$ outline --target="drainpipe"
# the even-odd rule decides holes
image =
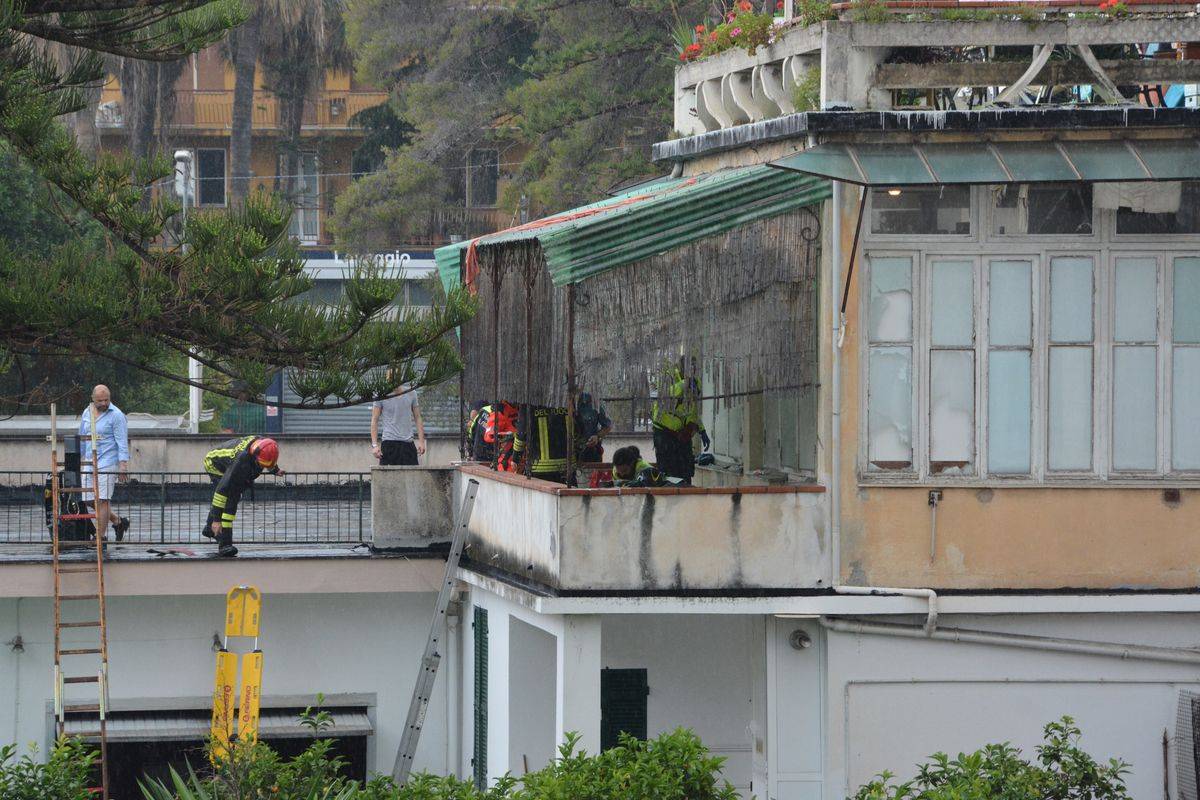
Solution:
[[[683,172],[684,166],[682,161],[677,161],[673,164],[670,178],[676,179],[682,176]]]
[[[926,628],[898,624],[820,617],[820,624],[826,629],[844,633],[888,636],[921,639],[928,638],[941,641],[971,644],[980,644],[1043,651],[1112,657],[1116,658],[1192,664],[1200,664],[1200,650],[1117,643],[953,628],[941,628],[931,632]]]
[[[831,548],[833,589],[836,594],[877,596],[894,595],[925,598],[929,606],[923,630],[926,636],[932,637],[936,630],[938,616],[937,595],[932,589],[849,586],[841,585],[841,411],[842,402],[840,362],[840,352],[845,330],[840,306],[841,298],[841,266],[843,261],[841,212],[844,199],[844,182],[834,181],[832,187],[833,218],[832,223],[831,274],[829,299],[832,321],[831,364],[831,472],[829,481]],[[822,625],[826,625],[827,620],[822,617]]]

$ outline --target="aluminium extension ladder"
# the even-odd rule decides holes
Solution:
[[[97,536],[91,541],[60,541],[60,521],[96,520],[94,503],[90,513],[62,513],[60,498],[62,493],[83,494],[84,488],[61,486],[57,448],[56,407],[51,405],[51,507],[52,559],[54,583],[54,704],[57,738],[66,735],[66,714],[93,714],[99,723],[94,730],[72,731],[72,736],[98,740],[101,785],[90,791],[101,800],[109,799],[108,751],[106,718],[108,709],[108,663],[104,576],[103,541]],[[99,490],[99,473],[97,461],[97,441],[94,407],[89,407],[92,414],[91,470],[93,489]],[[67,698],[68,687],[89,684],[96,685],[95,701],[84,702]],[[95,630],[96,638],[91,642],[68,642],[65,648],[61,632],[65,629]],[[73,607],[95,602],[95,613],[86,615],[83,620],[64,621],[64,604]],[[94,560],[63,560],[59,557],[64,549],[94,550]],[[90,674],[76,664],[88,657],[98,657],[98,666]],[[69,675],[64,668],[64,658],[72,667]],[[69,590],[64,590],[64,583],[78,584]]]
[[[392,778],[400,785],[405,784],[410,773],[441,658],[439,647],[446,628],[446,615],[453,591],[457,572],[465,544],[467,530],[479,484],[475,479],[469,479],[447,559],[444,577],[437,599],[426,646],[421,660],[405,726],[393,769]]]

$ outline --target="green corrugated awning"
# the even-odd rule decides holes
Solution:
[[[770,167],[866,186],[901,186],[951,184],[993,184],[1084,181],[1097,182],[1190,180],[1200,178],[1200,140],[1194,139],[1151,140],[908,144],[829,144],[817,146],[771,163]]]
[[[541,245],[553,283],[558,286],[580,281],[603,272],[748,223],[822,201],[831,195],[830,183],[823,179],[760,165],[641,185],[614,197],[475,240],[477,248],[536,239]],[[458,282],[462,259],[470,242],[461,242],[435,250],[435,258],[443,284],[448,287]]]

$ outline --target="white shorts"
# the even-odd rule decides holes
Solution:
[[[107,472],[102,469],[99,473],[99,496],[101,500],[111,500],[118,475],[115,470]],[[93,485],[93,475],[91,470],[85,467],[82,471],[82,487],[91,489]],[[82,497],[85,502],[93,502],[93,492],[83,492]]]

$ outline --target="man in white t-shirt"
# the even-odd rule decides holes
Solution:
[[[401,385],[390,396],[372,404],[371,433],[372,451],[382,466],[395,465],[418,465],[418,455],[424,455],[426,451],[426,442],[417,394],[415,390]],[[382,441],[380,437],[380,422],[382,418]]]

